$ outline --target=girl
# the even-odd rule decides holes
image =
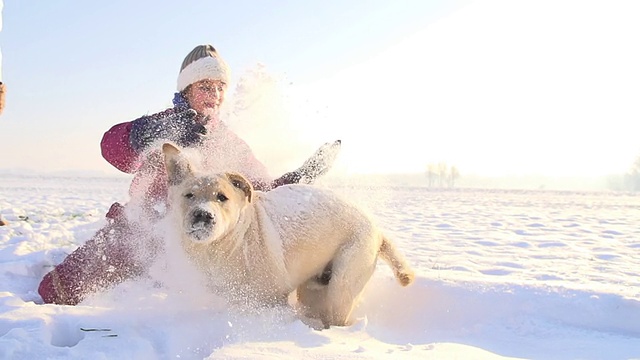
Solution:
[[[145,219],[157,220],[166,208],[167,180],[163,160],[158,148],[162,143],[170,141],[182,147],[196,149],[203,159],[203,167],[240,172],[248,178],[256,189],[266,191],[281,185],[303,182],[310,183],[328,171],[340,147],[340,141],[323,145],[303,166],[276,179],[271,179],[264,165],[257,160],[249,146],[218,119],[219,108],[225,98],[230,74],[229,68],[212,45],[198,45],[184,59],[177,80],[177,92],[174,97],[172,108],[128,122],[115,125],[105,133],[101,142],[102,155],[113,166],[124,172],[135,174],[130,189],[131,201],[125,206],[114,202],[107,214],[108,224],[47,274],[40,283],[38,291],[45,303],[76,305],[90,294],[113,286],[127,279],[144,274],[162,248],[160,240],[150,235],[149,227],[125,214],[125,209],[136,208],[142,210]]]

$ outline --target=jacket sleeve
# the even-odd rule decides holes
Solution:
[[[284,174],[270,183],[270,187],[271,189],[276,188],[283,185],[295,184],[299,183],[302,177],[300,173],[297,171],[292,171],[294,172],[289,172]]]
[[[136,123],[157,121],[163,119],[176,113],[176,108],[170,108],[154,114],[143,116],[135,120],[115,125],[104,134],[101,143],[101,150],[103,158],[116,168],[126,173],[132,173],[136,171],[141,164],[139,157],[142,152],[141,149],[136,149],[132,143],[131,138],[131,133]]]
[[[133,173],[139,166],[139,153],[135,151],[132,147],[129,139],[132,125],[132,122],[125,122],[114,126],[104,134],[101,143],[101,150],[103,158],[116,168],[126,173]]]

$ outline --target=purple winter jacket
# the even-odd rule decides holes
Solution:
[[[166,175],[163,164],[150,164],[143,151],[136,149],[131,140],[131,132],[136,123],[142,120],[151,121],[163,119],[184,111],[188,109],[187,103],[178,92],[173,101],[175,106],[156,114],[148,115],[136,120],[115,125],[104,134],[101,143],[102,156],[112,165],[123,172],[135,174],[130,189],[130,196],[139,195],[138,191],[144,191],[144,195],[156,199],[160,199],[166,196]],[[246,142],[239,137],[218,119],[210,119],[207,125],[211,139],[209,146],[203,146],[199,148],[204,158],[211,159],[221,159],[218,164],[220,169],[241,172],[251,181],[257,190],[266,190],[284,184],[295,182],[295,179],[289,179],[287,175],[273,182],[266,168],[255,156]],[[146,178],[144,182],[142,177],[149,177],[146,168],[150,168],[155,173],[151,182]]]
[[[43,278],[37,290],[45,303],[76,305],[90,293],[106,288],[143,273],[150,264],[136,259],[131,238],[145,235],[135,233],[139,230],[122,217],[122,206],[115,203],[107,215],[112,220],[91,239],[74,251]],[[161,156],[148,156],[147,152],[132,142],[131,135],[132,129],[143,121],[160,121],[170,116],[188,109],[183,98],[178,93],[174,101],[175,107],[129,122],[122,123],[114,126],[104,134],[101,144],[103,157],[111,164],[123,172],[135,174],[130,189],[131,198],[142,196],[144,202],[148,204],[166,200],[167,190],[167,176]],[[281,185],[298,182],[301,176],[296,172],[290,172],[275,180],[271,181],[264,165],[258,161],[247,144],[218,119],[213,119],[206,124],[207,130],[205,140],[197,144],[199,152],[208,163],[204,165],[210,170],[235,171],[242,173],[251,181],[256,189],[265,191]],[[190,140],[184,143],[197,143]]]

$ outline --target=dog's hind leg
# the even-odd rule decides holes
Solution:
[[[327,286],[321,291],[325,291],[323,303],[320,307],[320,317],[326,328],[332,325],[339,326],[345,326],[350,324],[351,314],[361,294],[372,275],[375,269],[378,250],[373,246],[369,235],[346,243],[338,252],[333,260],[331,278]]]
[[[296,293],[298,303],[300,306],[301,313],[306,317],[312,319],[320,319],[321,315],[326,312],[325,308],[327,292],[327,286],[331,280],[333,268],[333,262],[330,261],[324,268],[321,273],[311,278],[297,288]]]
[[[299,306],[299,310],[304,317],[311,319],[321,320],[322,316],[326,311],[327,285],[322,283],[320,277],[316,277],[314,276],[298,287],[296,291],[297,300]]]

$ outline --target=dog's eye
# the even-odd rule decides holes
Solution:
[[[194,196],[194,194],[192,193],[188,193],[183,196],[188,199],[192,199]]]
[[[217,201],[222,202],[224,202],[228,200],[228,198],[222,193],[218,193],[216,197]]]

